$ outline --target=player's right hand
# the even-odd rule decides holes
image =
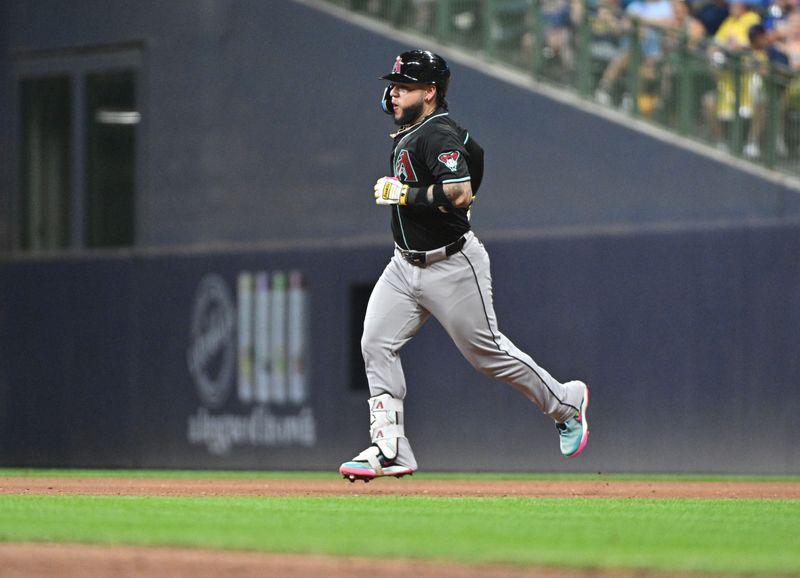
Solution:
[[[383,177],[378,179],[374,187],[374,195],[376,204],[381,205],[406,205],[409,187],[401,182],[395,177]]]

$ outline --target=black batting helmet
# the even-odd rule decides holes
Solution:
[[[446,61],[440,56],[429,51],[417,50],[410,50],[397,56],[391,73],[380,78],[399,83],[431,83],[446,86],[450,76],[450,71]]]
[[[450,71],[447,63],[444,58],[430,51],[418,50],[410,50],[402,53],[396,57],[391,73],[380,77],[393,83],[419,84],[435,84],[437,88],[437,98],[440,105],[447,106],[444,98],[446,94],[450,76]],[[388,90],[385,90],[381,105],[384,111],[391,114],[391,108],[388,104]]]

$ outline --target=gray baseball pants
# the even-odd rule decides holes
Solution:
[[[361,344],[371,396],[387,393],[398,399],[404,399],[407,391],[399,353],[403,346],[412,338],[431,315],[437,319],[472,366],[483,373],[506,382],[521,392],[556,422],[563,422],[574,416],[581,404],[583,387],[568,387],[556,380],[499,331],[493,306],[489,255],[481,243],[470,230],[462,250],[444,260],[422,267],[406,262],[398,248],[373,289],[366,312]],[[396,463],[415,469],[417,464],[407,439],[400,438]]]

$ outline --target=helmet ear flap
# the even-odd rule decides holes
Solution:
[[[391,94],[390,96],[391,85],[388,85],[384,90],[380,103],[381,108],[386,114],[393,115],[393,107],[391,101]]]

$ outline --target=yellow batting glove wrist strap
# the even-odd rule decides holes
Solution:
[[[392,190],[396,185],[392,182],[388,180],[384,182],[382,193],[382,199],[387,201],[391,199]]]

